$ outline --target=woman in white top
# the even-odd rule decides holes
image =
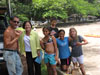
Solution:
[[[24,30],[20,38],[20,49],[22,54],[26,54],[26,57],[28,69],[28,75],[41,75],[41,64],[36,62],[37,61],[35,61],[38,56],[40,56],[40,48],[41,50],[40,44],[39,37],[37,33],[36,32],[32,30],[32,26],[30,22],[29,21],[25,21],[23,25],[23,29],[24,27],[25,31]]]

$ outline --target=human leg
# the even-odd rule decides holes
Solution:
[[[52,75],[52,70],[51,66],[49,62],[49,56],[50,55],[46,54],[44,56],[44,61],[47,67],[48,75]]]
[[[86,75],[83,63],[85,62],[83,62],[84,56],[82,55],[78,57],[78,61],[79,63],[80,69],[83,75]]]
[[[35,60],[35,58],[33,59],[35,68],[35,75],[41,75],[41,64],[40,64],[34,61]]]
[[[28,70],[28,75],[34,75],[34,70],[33,65],[33,61],[31,52],[26,52],[26,58]]]
[[[68,70],[71,60],[70,58],[65,58],[67,59],[61,59],[61,70],[67,73],[69,73],[69,70]]]
[[[57,75],[56,67],[56,63],[55,56],[56,55],[53,54],[49,55],[49,56],[48,60],[49,58],[49,63],[50,63],[53,74],[53,75]]]
[[[50,64],[48,62],[46,65],[47,67],[48,75],[52,75],[52,69]]]
[[[53,75],[57,75],[56,66],[57,65],[51,65],[52,71],[53,71]]]
[[[15,62],[16,64],[15,60],[15,56],[13,52],[9,51],[5,51],[3,55],[4,57],[5,62],[6,61],[7,68],[9,75],[16,75],[16,71]]]
[[[72,57],[72,61],[74,66],[73,69],[77,69],[76,68],[78,64],[77,65],[78,62],[77,57]]]
[[[60,59],[61,63],[61,70],[65,72],[66,72],[67,68],[66,67],[66,59]]]
[[[86,75],[85,68],[84,70],[84,65],[82,64],[80,64],[80,69],[82,73],[82,75]]]
[[[21,60],[19,55],[16,53],[16,61],[15,59],[16,63],[16,75],[22,75],[23,71],[23,68]]]
[[[15,64],[11,63],[13,64],[9,64],[8,60],[7,62],[6,60],[6,64],[8,72],[9,75],[16,75]],[[11,67],[12,69],[12,66],[14,70],[12,71]]]

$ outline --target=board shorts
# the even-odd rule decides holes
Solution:
[[[46,64],[49,63],[52,65],[56,65],[55,54],[49,54],[45,52],[44,57],[44,61]]]

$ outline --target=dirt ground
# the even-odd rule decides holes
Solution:
[[[84,58],[84,63],[86,71],[87,74],[90,75],[100,75],[100,64],[99,66],[100,62],[100,38],[88,37],[83,36],[89,34],[90,35],[91,34],[96,35],[100,35],[100,25],[99,27],[100,23],[100,22],[95,22],[97,23],[83,24],[85,25],[80,24],[82,25],[77,24],[79,25],[75,25],[71,26],[73,25],[65,27],[61,27],[58,29],[64,29],[66,33],[66,36],[68,36],[69,30],[69,28],[74,27],[77,29],[79,35],[81,35],[86,39],[87,39],[89,43],[88,44],[83,46]],[[43,37],[42,30],[41,28],[37,29],[36,32],[38,32],[39,36],[42,37]],[[24,69],[24,74],[22,75],[27,75],[27,70],[25,65],[24,67],[25,71]],[[22,62],[25,64],[26,64],[26,62]]]

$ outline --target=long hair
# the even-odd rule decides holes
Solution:
[[[74,39],[78,41],[78,39],[77,30],[74,28],[70,28],[69,31],[69,35],[74,41]],[[72,37],[71,32],[73,29],[76,33],[75,38]]]

